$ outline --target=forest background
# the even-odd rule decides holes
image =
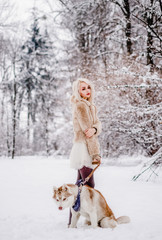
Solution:
[[[79,77],[85,77],[94,82],[96,93],[96,103],[98,110],[98,115],[102,123],[103,130],[100,139],[102,157],[117,158],[124,155],[131,156],[140,154],[151,157],[158,153],[162,154],[162,102],[162,81],[161,77],[162,55],[162,0],[156,0],[70,0],[46,0],[38,1],[44,4],[44,9],[40,9],[36,0],[29,12],[29,17],[25,22],[15,19],[16,8],[12,1],[6,0],[0,0],[0,137],[0,156],[12,157],[26,155],[63,155],[68,157],[72,146],[73,137],[72,118],[70,100],[72,92],[72,83]],[[162,161],[160,156],[157,165]]]

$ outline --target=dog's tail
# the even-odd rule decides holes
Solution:
[[[127,216],[121,216],[115,220],[118,222],[116,223],[121,224],[125,224],[130,222],[130,218]]]

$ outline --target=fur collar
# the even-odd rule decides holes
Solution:
[[[88,101],[87,100],[82,98],[79,100],[74,97],[76,96],[72,96],[71,99],[71,103],[75,104],[80,102],[84,102],[85,103],[89,106],[93,105]]]

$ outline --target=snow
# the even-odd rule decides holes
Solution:
[[[78,229],[68,229],[67,226],[69,210],[59,211],[52,199],[53,190],[53,186],[59,186],[65,183],[75,183],[76,171],[69,168],[69,160],[60,158],[56,159],[53,157],[47,158],[38,156],[36,157],[26,157],[18,157],[13,160],[0,157],[0,240],[40,240],[67,239],[89,240],[93,239],[112,240],[160,240],[162,236],[161,217],[162,219],[162,200],[161,181],[156,182],[132,181],[132,177],[137,173],[139,166],[109,166],[104,164],[96,171],[95,176],[96,188],[103,194],[116,217],[123,215],[128,215],[131,219],[131,223],[123,225],[119,225],[114,230],[97,228],[96,230],[84,225],[84,219],[79,220]]]

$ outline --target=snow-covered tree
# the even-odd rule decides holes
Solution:
[[[142,1],[136,0],[134,4],[135,4],[135,6],[133,10],[133,14],[132,14],[135,20],[135,24],[138,25],[137,29],[143,29],[143,33],[142,40],[144,44],[145,49],[143,49],[143,52],[146,57],[147,65],[150,65],[152,70],[155,68],[160,69],[160,63],[162,51],[162,34],[161,36],[162,28],[162,23],[161,25],[162,17],[162,4],[161,0],[152,0]]]

